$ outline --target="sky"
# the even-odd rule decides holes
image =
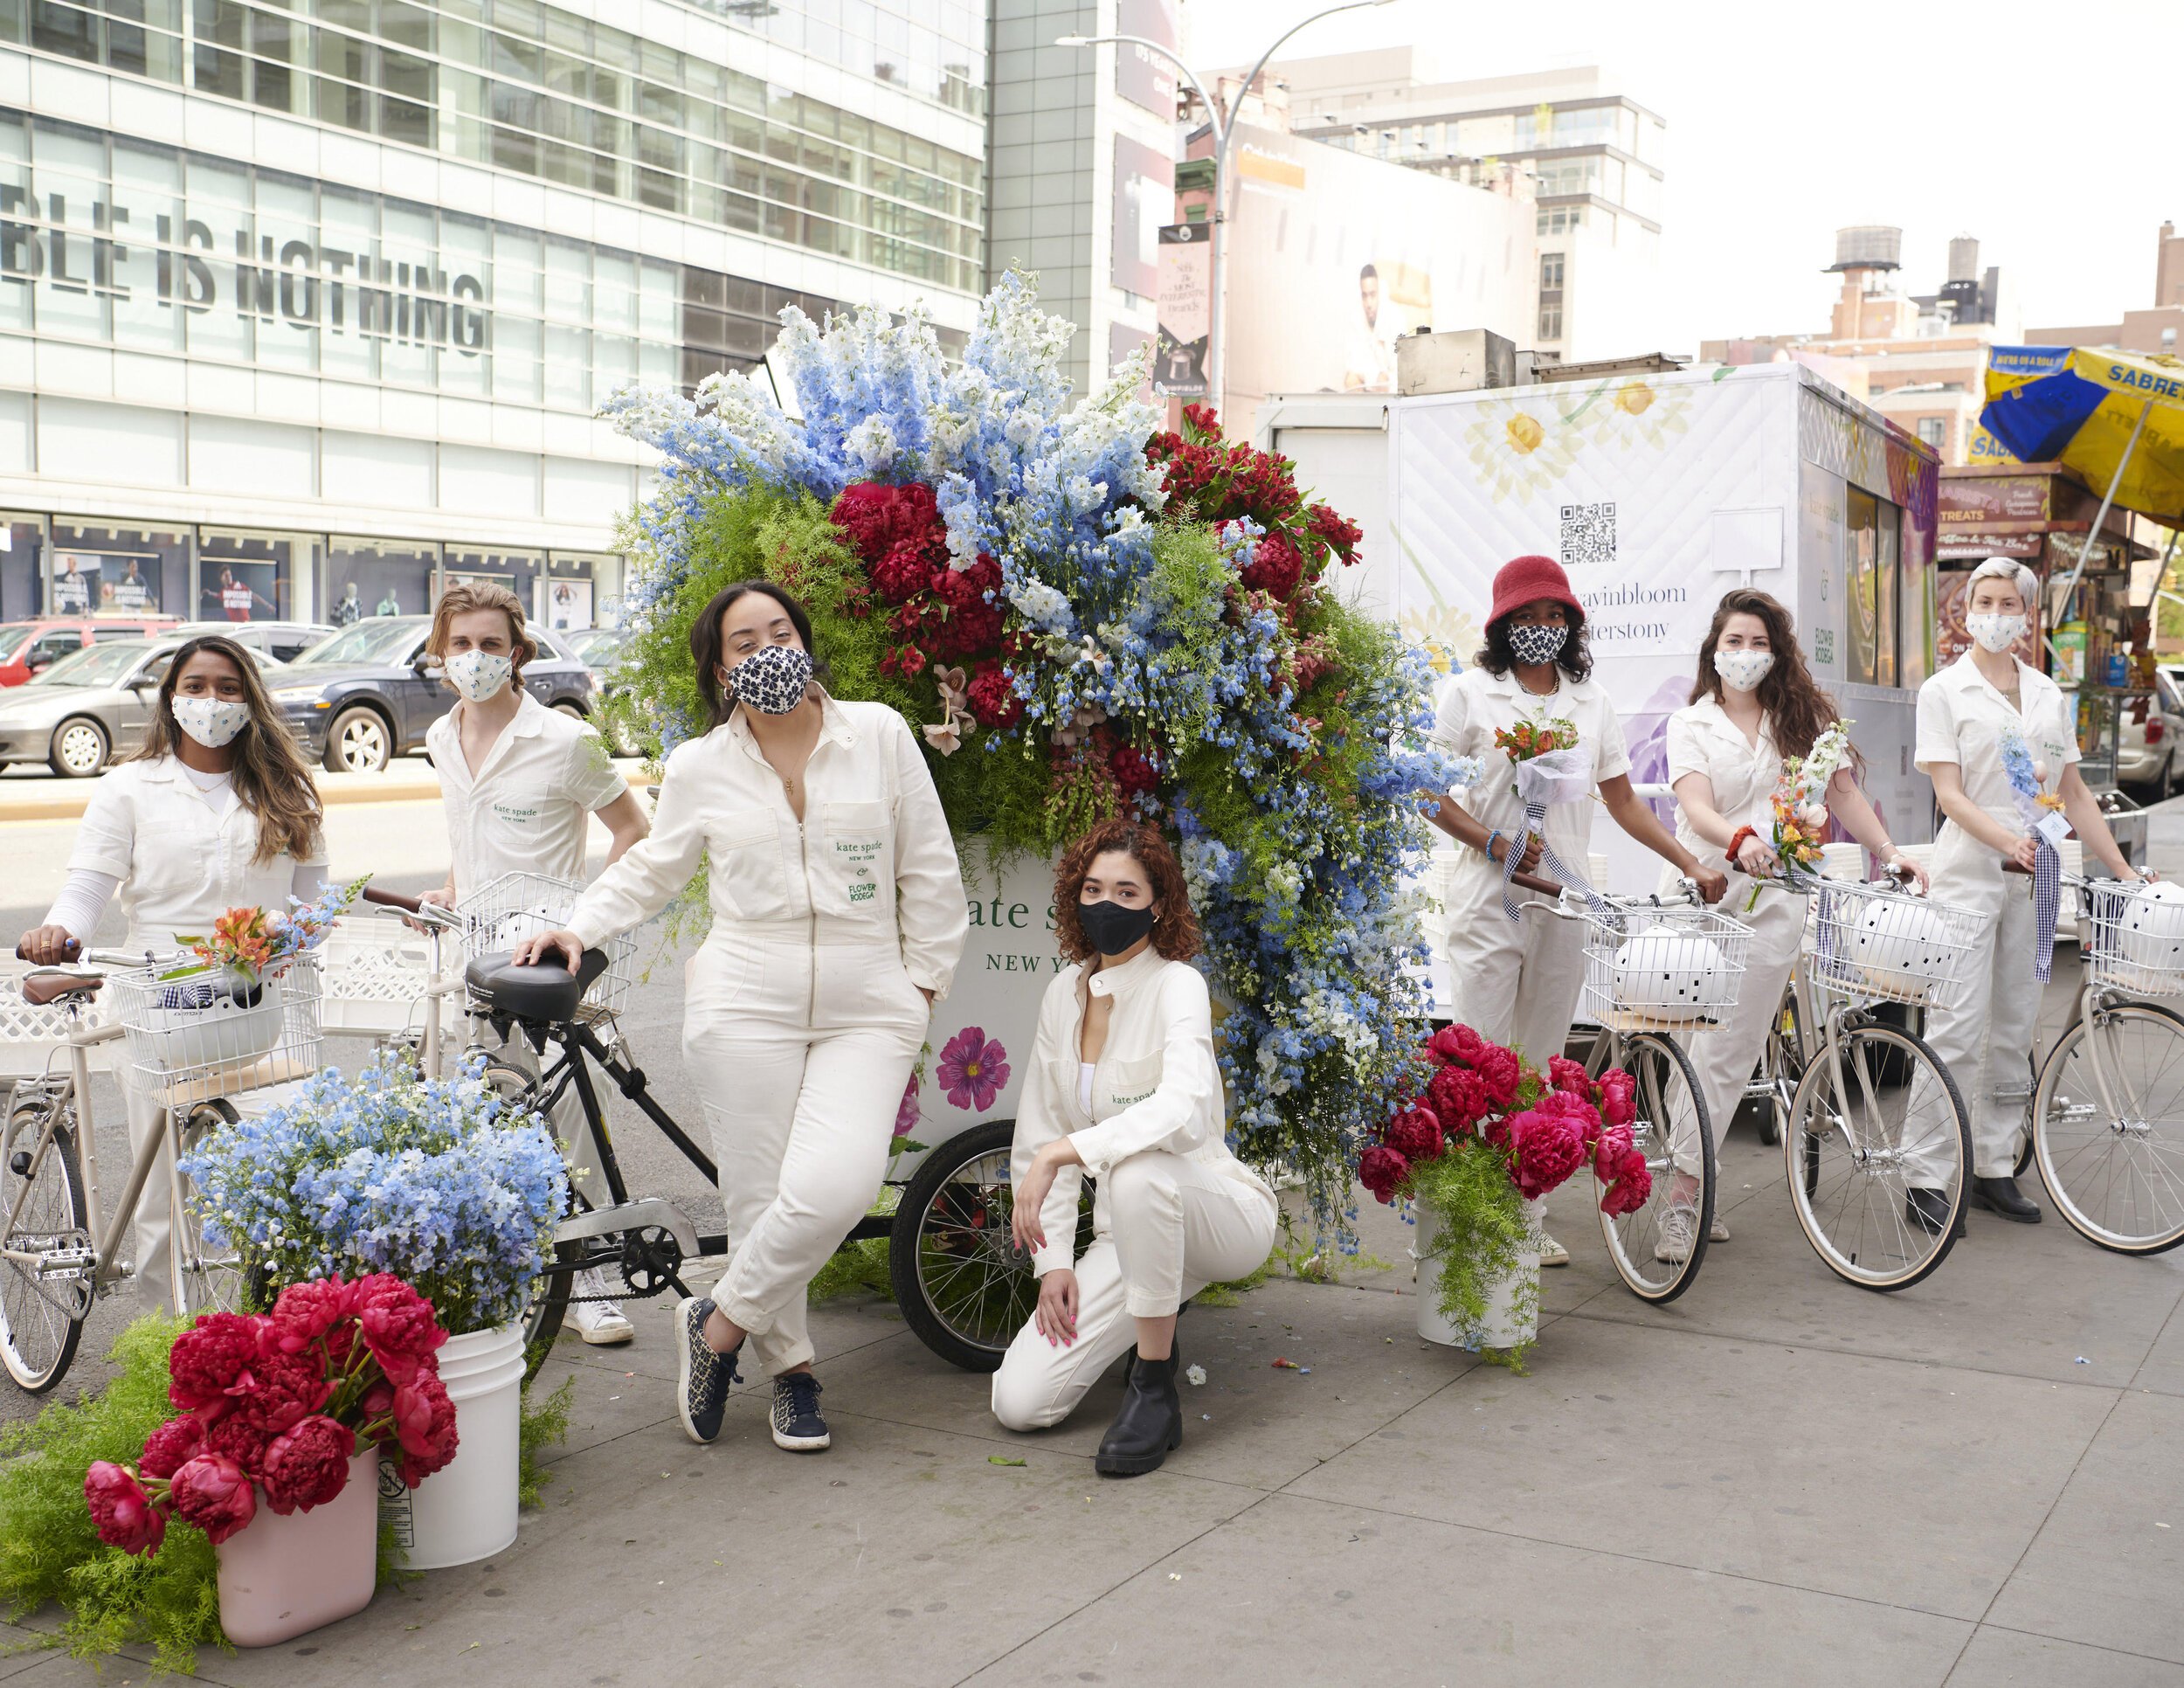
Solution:
[[[1396,0],[1305,28],[1276,59],[1413,43],[1434,49],[1446,80],[1599,64],[1621,91],[1667,121],[1659,343],[1628,349],[1695,352],[1700,339],[1826,329],[1839,278],[1826,275],[1837,226],[1878,223],[1903,227],[1905,291],[1932,294],[1945,279],[1947,240],[1968,232],[2015,292],[2025,328],[2118,322],[2124,310],[2152,305],[2158,228],[2165,218],[2184,226],[2184,157],[2174,115],[2184,82],[2184,0],[2077,0],[2065,7],[2015,0],[1946,6],[1923,0],[1873,7],[1704,0],[1567,0],[1491,8],[1449,0]],[[1273,38],[1327,0],[1181,0],[1187,59],[1204,74],[1254,60]]]

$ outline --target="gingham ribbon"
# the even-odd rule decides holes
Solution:
[[[1531,840],[1536,836],[1540,843],[1539,864],[1547,874],[1568,888],[1579,893],[1595,913],[1606,913],[1606,905],[1596,890],[1562,861],[1545,833],[1545,803],[1527,803],[1524,827],[1504,847],[1503,903],[1506,916],[1513,923],[1520,922],[1521,913],[1513,894],[1512,878]]]
[[[2033,875],[2034,907],[2035,922],[2035,954],[2036,979],[2043,984],[2049,982],[2059,913],[2061,863],[2059,852],[2044,833],[2035,833],[2035,860]]]

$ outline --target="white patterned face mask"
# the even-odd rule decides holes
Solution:
[[[458,653],[446,661],[443,672],[462,699],[479,705],[496,695],[508,682],[513,668],[511,657],[473,649]]]
[[[2018,613],[1978,612],[1967,615],[1966,621],[1966,630],[1979,645],[1989,653],[1998,654],[2011,649],[2024,634],[2028,626],[2028,617]]]
[[[1749,693],[1759,687],[1773,667],[1773,656],[1771,652],[1751,649],[1727,650],[1717,649],[1712,659],[1716,673],[1727,686],[1740,693]]]
[[[1518,661],[1528,666],[1539,666],[1553,662],[1561,654],[1568,640],[1569,631],[1566,626],[1532,626],[1512,624],[1507,630],[1511,650]]]
[[[248,723],[249,713],[245,702],[210,697],[177,695],[171,699],[171,709],[177,727],[190,738],[208,750],[224,748],[234,740]]]

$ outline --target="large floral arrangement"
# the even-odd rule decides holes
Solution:
[[[152,1433],[133,1465],[96,1460],[86,1471],[84,1496],[101,1541],[149,1557],[161,1547],[170,1516],[195,1525],[216,1546],[252,1521],[260,1500],[276,1515],[311,1510],[338,1497],[349,1479],[351,1460],[368,1445],[395,1453],[400,1479],[411,1488],[453,1458],[458,1442],[454,1408],[438,1376],[437,1349],[447,1339],[431,1304],[399,1277],[379,1274],[351,1283],[336,1278],[296,1283],[283,1290],[266,1316],[208,1313],[175,1340],[169,1359],[169,1399],[181,1413]]]
[[[1038,311],[1032,280],[1011,272],[985,301],[960,365],[947,366],[926,323],[867,311],[818,327],[791,309],[778,348],[800,416],[785,415],[766,384],[736,375],[709,377],[695,401],[627,389],[606,406],[625,431],[663,453],[658,491],[635,514],[627,677],[665,750],[701,720],[686,639],[700,608],[723,584],[763,575],[805,603],[835,695],[891,703],[920,729],[952,827],[1007,851],[1049,854],[1093,821],[1124,810],[1158,819],[1175,834],[1207,939],[1206,971],[1227,1010],[1220,1032],[1239,1150],[1303,1172],[1325,1217],[1405,1074],[1423,1000],[1406,965],[1419,958],[1416,923],[1399,889],[1427,848],[1417,793],[1458,783],[1447,761],[1422,746],[1430,724],[1427,668],[1387,627],[1342,605],[1323,577],[1355,556],[1357,529],[1298,492],[1286,460],[1223,439],[1212,413],[1192,410],[1181,433],[1158,432],[1135,364],[1074,409],[1061,367],[1070,325]]]
[[[279,1287],[342,1274],[399,1273],[429,1297],[446,1327],[460,1334],[491,1328],[518,1316],[552,1252],[552,1234],[567,1202],[566,1173],[554,1138],[536,1115],[514,1108],[483,1081],[483,1055],[474,1054],[452,1079],[425,1081],[398,1050],[386,1051],[352,1080],[330,1069],[313,1079],[292,1102],[218,1128],[183,1163],[197,1189],[208,1239],[238,1249],[245,1271]]]
[[[1634,1144],[1635,1082],[1622,1069],[1611,1069],[1593,1082],[1581,1064],[1556,1055],[1544,1074],[1524,1065],[1514,1051],[1485,1040],[1467,1025],[1436,1031],[1427,1045],[1423,1094],[1390,1116],[1359,1160],[1358,1179],[1377,1199],[1392,1204],[1406,1198],[1431,1211],[1437,1223],[1431,1258],[1437,1260],[1441,1310],[1462,1327],[1478,1328],[1495,1286],[1511,1274],[1532,1233],[1522,1203],[1544,1196],[1587,1168],[1604,1188],[1600,1207],[1611,1215],[1635,1211],[1650,1197],[1652,1182],[1643,1153]]]

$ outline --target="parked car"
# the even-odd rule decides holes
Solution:
[[[171,631],[190,637],[216,634],[228,638],[245,648],[267,654],[286,664],[340,630],[329,625],[277,620],[236,622],[220,620],[183,623]]]
[[[0,624],[0,688],[19,686],[70,654],[103,640],[140,639],[166,632],[177,625],[173,618],[142,616],[127,619],[49,617]]]
[[[596,669],[600,666],[593,658],[593,647],[602,645],[619,646],[627,637],[619,629],[608,627],[595,627],[558,633],[555,636],[569,653],[584,660]]]
[[[2138,789],[2147,800],[2162,800],[2174,795],[2184,782],[2184,665],[2157,668],[2153,695],[2132,699],[2124,705],[2117,737],[2117,783]]]
[[[158,684],[184,640],[169,634],[157,639],[116,640],[107,636],[56,661],[21,688],[0,696],[0,765],[43,761],[61,778],[89,778],[143,744]],[[274,683],[282,665],[252,652],[268,684]]]
[[[556,635],[592,671],[598,690],[597,711],[602,734],[615,756],[625,758],[639,757],[644,751],[636,730],[636,714],[626,687],[615,681],[612,672],[629,646],[630,634],[617,629],[591,629],[580,633]]]
[[[422,748],[427,730],[457,701],[424,651],[432,618],[418,615],[370,619],[354,625],[306,651],[280,672],[272,695],[308,754],[334,772],[366,772],[384,770],[392,757]],[[543,630],[541,655],[524,668],[526,687],[542,703],[578,718],[588,718],[594,706],[595,681],[584,663],[562,651]]]

